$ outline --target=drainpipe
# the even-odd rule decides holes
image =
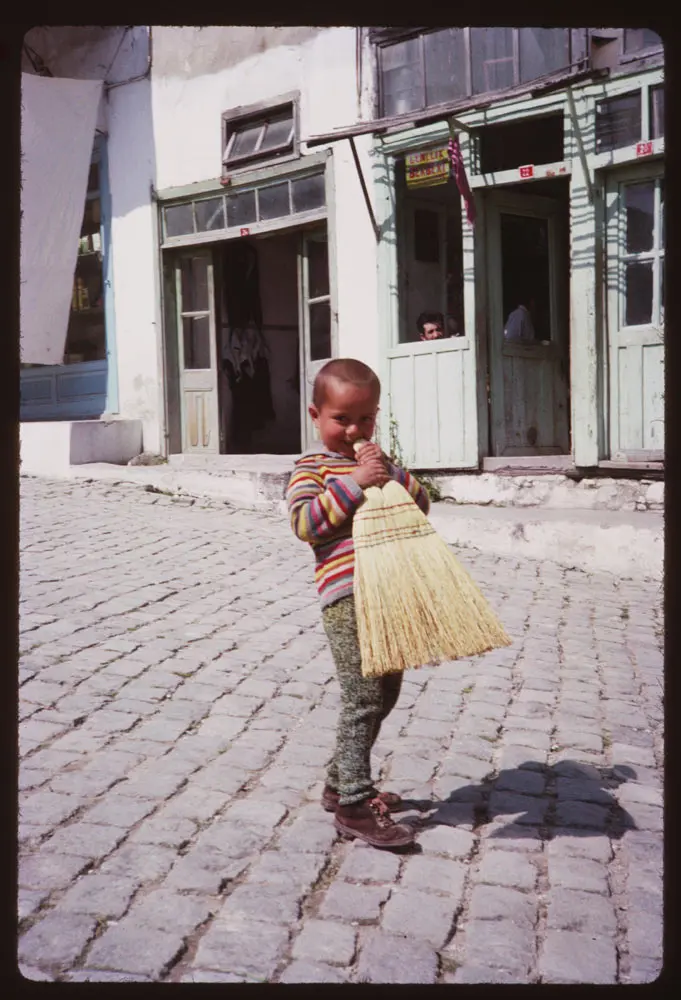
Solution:
[[[357,100],[357,115],[359,121],[362,117],[361,101],[362,89],[362,27],[356,27],[356,78]]]

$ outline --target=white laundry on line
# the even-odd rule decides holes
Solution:
[[[98,109],[102,92],[102,81],[50,78],[22,73],[21,166],[21,187],[20,312],[21,361],[56,365],[62,362],[68,325],[73,285]]]

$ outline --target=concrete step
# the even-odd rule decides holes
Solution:
[[[443,497],[461,504],[488,505],[497,507],[546,508],[564,511],[578,509],[623,511],[662,510],[664,505],[664,482],[650,479],[618,478],[607,477],[575,479],[563,474],[529,474],[517,469],[512,472],[504,472],[448,475],[440,474],[432,476]]]
[[[655,511],[561,508],[534,505],[496,506],[492,504],[456,503],[446,500],[432,506],[431,522],[448,543],[492,554],[536,560],[547,560],[564,567],[617,574],[623,578],[661,580],[663,575],[663,514]],[[99,463],[71,467],[69,477],[131,482],[177,495],[208,498],[243,507],[285,515],[284,492],[292,463],[288,457],[261,456],[269,461],[257,464],[240,457],[222,463],[208,471],[204,463],[180,462],[155,466],[118,466]]]
[[[536,560],[548,560],[566,568],[580,569],[589,572],[607,572],[624,578],[661,581],[663,577],[664,533],[663,514],[655,512],[499,507],[450,504],[445,501],[433,505],[429,519],[441,536],[449,543],[491,554]]]
[[[278,468],[273,462],[272,467],[261,469],[235,463],[210,469],[177,463],[149,466],[120,466],[103,463],[93,463],[88,465],[73,466],[68,473],[69,478],[79,478],[131,482],[175,494],[219,500],[241,507],[274,511],[278,511],[283,507],[285,490],[293,463]]]
[[[123,419],[102,419],[89,420],[21,422],[20,427],[20,458],[22,474],[50,476],[61,478],[68,477],[72,467],[97,461],[104,463],[125,463],[141,452],[143,431],[142,421]]]

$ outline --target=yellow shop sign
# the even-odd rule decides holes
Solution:
[[[450,163],[448,147],[441,148],[422,151],[409,154],[405,157],[406,179],[409,188],[439,185],[447,182],[450,175]]]

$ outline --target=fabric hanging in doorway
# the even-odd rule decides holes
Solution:
[[[262,311],[259,282],[258,256],[256,248],[246,240],[237,240],[225,248],[223,259],[223,276],[229,327],[227,340],[223,353],[223,368],[232,394],[234,420],[233,443],[237,451],[248,451],[252,432],[260,429],[275,417],[272,395],[267,345],[262,334]]]
[[[475,222],[476,212],[474,198],[467,179],[458,137],[450,125],[449,154],[452,166],[452,170],[459,192],[465,203],[468,222],[473,226]]]

